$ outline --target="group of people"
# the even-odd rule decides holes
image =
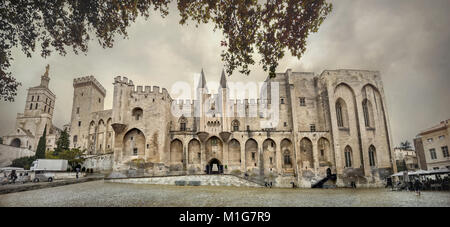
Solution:
[[[436,179],[428,178],[424,179],[421,183],[423,184],[424,189],[431,189],[433,185],[441,185],[439,186],[443,189],[441,190],[449,190],[450,188],[450,179],[448,175],[442,178],[438,176],[437,175]]]
[[[11,170],[10,174],[9,175],[5,172],[3,172],[3,177],[2,179],[6,182],[1,182],[4,183],[14,183],[12,184],[16,183],[16,181],[19,177],[20,175],[20,177],[24,176],[28,176],[28,174],[27,172],[23,173],[20,173],[18,176],[16,170]]]
[[[450,188],[450,179],[448,175],[444,177],[440,177],[439,175],[436,175],[434,179],[430,177],[416,177],[413,179],[407,182],[399,181],[395,186],[396,190],[404,190],[415,191],[417,195],[420,195],[420,191],[423,190],[431,190],[436,187],[442,190],[449,190]],[[392,187],[394,188],[394,184]]]

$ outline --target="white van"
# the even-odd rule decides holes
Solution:
[[[68,164],[68,160],[56,159],[38,159],[33,162],[31,168],[29,169],[35,172],[35,176],[33,180],[33,182],[38,182],[43,181],[52,182],[55,178],[56,173],[59,172],[63,172],[67,171]]]

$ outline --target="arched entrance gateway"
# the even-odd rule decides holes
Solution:
[[[221,162],[218,159],[214,158],[210,160],[206,166],[206,173],[209,174],[223,174],[223,166]]]
[[[12,140],[10,144],[10,146],[17,147],[21,147],[21,143],[20,139],[16,138]]]

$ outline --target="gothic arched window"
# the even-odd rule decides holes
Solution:
[[[348,119],[347,106],[345,102],[342,98],[339,98],[336,102],[335,106],[336,112],[336,114],[337,124],[339,128],[345,128],[349,127],[348,124]]]
[[[344,153],[345,155],[345,167],[352,167],[352,150],[350,146],[346,146],[345,149]]]
[[[137,107],[133,109],[132,114],[132,115],[135,119],[136,120],[140,120],[143,115],[143,110],[141,108]]]
[[[291,165],[291,159],[289,150],[285,150],[283,157],[284,157],[284,164],[287,165]]]
[[[342,111],[342,107],[340,102],[338,102],[336,103],[336,107],[337,123],[338,127],[342,127],[344,126],[343,124]]]
[[[371,103],[366,99],[364,99],[362,103],[364,118],[366,128],[367,127],[372,127],[374,126],[373,119],[372,113],[373,115]]]
[[[238,120],[233,120],[232,123],[232,127],[233,131],[239,131],[239,126],[240,124]]]
[[[372,144],[369,148],[369,163],[371,167],[376,166],[376,150],[374,146]]]
[[[179,120],[180,126],[180,131],[186,131],[186,129],[187,119],[183,116],[181,116]]]

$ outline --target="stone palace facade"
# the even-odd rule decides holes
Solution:
[[[287,71],[265,81],[269,84],[277,82],[278,92],[274,96],[270,85],[266,86],[268,98],[253,100],[229,100],[230,89],[223,73],[217,95],[207,93],[206,81],[203,71],[197,87],[197,98],[193,100],[173,100],[166,89],[155,86],[136,86],[126,77],[114,77],[113,109],[104,110],[105,88],[92,76],[73,79],[74,92],[70,131],[71,146],[85,149],[88,155],[110,157],[112,171],[143,176],[218,173],[234,174],[257,180],[274,183],[277,187],[288,187],[293,183],[301,187],[308,187],[326,177],[328,173],[336,174],[338,187],[348,185],[352,182],[362,186],[380,186],[385,178],[396,170],[393,152],[391,135],[385,97],[379,72],[362,70],[326,70],[319,74]],[[272,125],[262,124],[268,120],[262,110],[278,108],[277,123]]]

